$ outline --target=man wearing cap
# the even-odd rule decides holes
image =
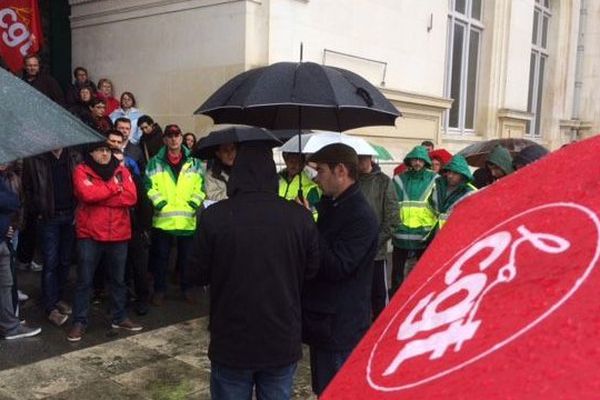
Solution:
[[[405,172],[394,177],[393,182],[399,202],[400,216],[400,224],[394,233],[392,240],[393,250],[392,284],[391,293],[395,292],[404,280],[405,264],[411,254],[415,255],[417,259],[423,254],[436,224],[435,212],[430,206],[428,201],[433,189],[437,175],[428,169],[431,165],[431,160],[425,146],[415,146],[404,159],[404,163],[408,168]]]
[[[202,187],[203,177],[201,164],[199,160],[191,156],[190,150],[182,144],[183,140],[181,129],[176,125],[166,125],[163,135],[165,145],[150,161],[146,169],[146,188],[148,196],[154,207],[154,214],[152,224],[152,239],[150,253],[149,269],[154,275],[154,293],[152,304],[159,307],[163,304],[166,288],[166,276],[172,239],[175,238],[177,243],[177,264],[181,288],[185,302],[193,304],[194,300],[190,292],[192,285],[188,262],[188,257],[191,249],[192,237],[196,230],[196,214],[205,197]]]
[[[309,205],[313,211],[313,216],[316,220],[316,213],[313,208],[319,200],[321,195],[318,187],[304,170],[306,164],[305,155],[294,153],[286,152],[282,153],[286,166],[279,174],[279,196],[289,200],[294,200],[299,197],[300,188],[301,188],[303,197],[307,199]]]
[[[303,299],[303,339],[310,347],[310,357],[313,392],[320,395],[367,330],[371,321],[371,288],[374,258],[377,250],[379,228],[376,216],[358,186],[358,156],[352,148],[339,142],[323,147],[308,160],[317,164],[317,183],[324,194],[317,206],[319,217],[317,223],[319,239],[320,268],[316,278],[306,283]]]
[[[127,290],[124,277],[127,252],[127,243],[131,236],[129,208],[135,204],[137,199],[136,189],[129,171],[113,157],[109,145],[105,141],[89,145],[82,163],[76,166],[73,173],[73,187],[78,203],[75,213],[75,226],[77,239],[78,259],[77,284],[74,297],[73,312],[73,325],[68,334],[67,339],[72,342],[81,341],[88,324],[88,316],[93,277],[96,269],[102,260],[110,270],[110,294],[112,302],[112,328],[138,332],[142,327],[128,319],[126,311]]]
[[[438,215],[438,229],[442,228],[446,222],[452,210],[457,203],[471,193],[477,191],[477,188],[472,184],[473,178],[466,161],[464,157],[460,155],[455,155],[446,166],[442,169],[443,175],[436,178],[436,183],[432,194],[430,197],[430,204]]]

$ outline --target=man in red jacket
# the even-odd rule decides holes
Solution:
[[[126,314],[126,286],[124,280],[128,241],[131,237],[131,230],[129,208],[137,202],[136,188],[129,171],[113,156],[107,143],[92,143],[84,157],[84,161],[75,168],[73,175],[74,194],[78,201],[75,219],[79,264],[73,311],[73,325],[66,339],[73,342],[81,340],[88,323],[88,312],[94,272],[102,258],[109,268],[112,309],[112,328],[138,331],[143,328],[131,321]]]

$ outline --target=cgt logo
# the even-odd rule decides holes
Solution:
[[[534,208],[517,215],[491,229],[457,254],[418,289],[393,317],[373,347],[367,367],[367,381],[373,389],[387,392],[409,389],[442,377],[481,360],[522,336],[551,315],[575,293],[594,269],[600,255],[600,222],[596,214],[588,208],[572,203],[553,203]]]
[[[14,48],[19,47],[19,51],[22,56],[26,56],[35,39],[25,24],[19,20],[19,16],[13,8],[4,8],[0,10],[0,29],[2,40],[7,47]]]

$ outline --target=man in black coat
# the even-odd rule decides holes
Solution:
[[[55,102],[64,107],[64,96],[59,84],[51,75],[41,70],[41,58],[37,55],[34,54],[28,55],[24,58],[24,66],[22,79]]]
[[[301,295],[305,280],[315,275],[318,265],[318,234],[310,213],[298,204],[278,197],[278,180],[271,150],[267,145],[254,142],[242,144],[239,148],[228,184],[228,199],[210,206],[200,215],[195,248],[191,263],[200,269],[210,287],[210,327],[211,339],[208,352],[211,363],[211,399],[250,399],[255,385],[258,398],[290,399],[293,378],[297,362],[301,357]]]
[[[317,276],[306,284],[303,296],[303,339],[310,347],[311,374],[313,391],[318,395],[322,393],[369,327],[371,320],[371,290],[374,258],[377,250],[379,229],[377,218],[357,183],[358,156],[352,148],[339,142],[323,147],[308,160],[317,164],[317,182],[325,195],[317,205],[318,217],[320,267]]]

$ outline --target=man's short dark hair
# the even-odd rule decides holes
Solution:
[[[153,120],[150,116],[146,115],[143,115],[138,119],[137,123],[138,128],[139,127],[144,123],[146,123],[151,126],[154,125],[154,121]]]
[[[26,61],[33,58],[37,59],[41,67],[41,59],[39,55],[37,54],[32,54],[34,53],[26,55],[23,59],[23,63],[25,66]]]
[[[124,141],[124,135],[119,131],[115,129],[111,129],[107,131],[105,135],[106,135],[107,138],[109,135],[113,135],[121,137]]]
[[[88,105],[88,107],[92,108],[96,106],[96,105],[101,103],[106,105],[106,102],[103,100],[97,97],[93,97],[90,101]]]
[[[433,149],[435,148],[434,143],[432,141],[426,140],[422,142],[421,145],[427,147],[431,147]]]
[[[130,125],[131,127],[131,120],[125,117],[120,117],[115,120],[114,125],[116,127],[118,123],[126,123]]]
[[[336,166],[341,164],[345,166],[348,171],[348,176],[355,181],[359,180],[358,179],[358,168],[357,164],[352,163],[340,162],[337,163],[333,162],[327,162],[328,167],[333,171],[334,170]]]
[[[86,68],[79,66],[74,69],[73,74],[73,75],[76,79],[77,77],[78,72],[82,71],[83,72],[87,75],[88,75],[88,72]]]

